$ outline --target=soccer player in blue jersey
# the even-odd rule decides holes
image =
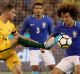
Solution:
[[[53,35],[54,33],[54,37],[58,35],[59,34],[63,34],[61,33],[68,35],[72,38],[72,43],[70,47],[66,49],[65,50],[65,56],[64,54],[65,57],[58,63],[54,69],[53,68],[52,74],[63,74],[69,71],[70,69],[71,71],[74,67],[75,73],[76,74],[80,74],[80,23],[76,21],[77,15],[78,15],[78,11],[76,7],[74,5],[66,4],[61,4],[58,9],[57,12],[58,16],[62,19],[63,23],[57,25],[54,30]]]
[[[43,15],[43,4],[41,3],[35,3],[33,7],[33,14],[25,19],[23,23],[23,26],[20,32],[21,36],[22,34],[23,36],[27,29],[30,34],[30,38],[40,43],[44,43],[46,40],[48,36],[48,35],[52,33],[52,23],[51,18],[45,15]],[[54,67],[55,65],[55,60],[51,52],[48,50],[43,51],[43,49],[39,50],[41,49],[35,48],[30,48],[30,64],[31,66],[33,71],[32,74],[38,74],[39,73],[38,70],[38,66],[41,58],[39,57],[41,56],[46,64],[49,66],[49,67],[51,71]]]

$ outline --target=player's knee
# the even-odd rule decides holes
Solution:
[[[61,70],[55,67],[52,71],[51,74],[63,74],[65,73]]]
[[[76,65],[75,68],[75,74],[80,74],[80,65]]]
[[[52,71],[54,69],[55,65],[48,65],[49,69]]]
[[[13,70],[14,71],[18,74],[22,74],[21,67],[20,65],[14,65]]]
[[[33,71],[38,71],[38,65],[34,65],[32,66],[31,66]]]

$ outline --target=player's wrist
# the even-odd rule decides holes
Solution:
[[[45,49],[46,48],[48,48],[52,46],[54,42],[54,37],[51,37],[51,38],[44,42]]]
[[[12,48],[13,47],[15,47],[16,46],[18,41],[18,37],[14,37],[14,38],[10,40]]]

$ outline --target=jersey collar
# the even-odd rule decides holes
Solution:
[[[74,23],[74,26],[76,26],[76,20]],[[63,24],[64,26],[64,21]]]
[[[32,17],[34,18],[35,17],[33,13]],[[42,18],[44,18],[44,15],[42,15]]]

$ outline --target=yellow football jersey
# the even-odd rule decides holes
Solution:
[[[8,20],[5,24],[0,18],[0,51],[3,50],[7,49],[7,48],[11,47],[11,44],[9,39],[8,38],[8,37],[11,33],[16,31],[16,30],[13,23]]]

